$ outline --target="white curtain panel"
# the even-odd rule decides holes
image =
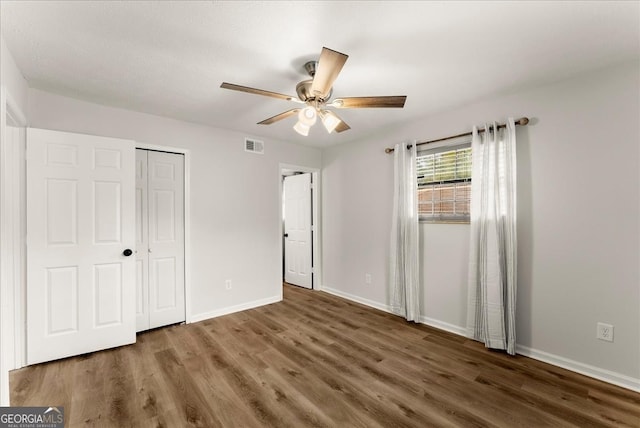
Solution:
[[[410,321],[419,322],[420,316],[419,270],[418,225],[417,187],[416,166],[416,145],[412,143],[412,147],[409,151],[404,144],[397,144],[394,149],[394,193],[390,253],[390,297],[392,310],[395,314],[403,316]]]
[[[515,354],[516,286],[517,270],[516,255],[517,247],[516,224],[516,145],[515,126],[513,118],[509,118],[505,128],[498,130],[496,123],[486,124],[484,133],[479,133],[477,127],[473,128],[472,146],[471,223],[467,325],[467,336],[484,343],[489,348],[505,350],[511,355]]]

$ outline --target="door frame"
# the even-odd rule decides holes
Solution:
[[[26,117],[5,86],[0,86],[0,93],[0,167],[0,208],[2,221],[0,228],[0,299],[5,304],[0,307],[0,330],[2,328],[0,352],[0,406],[9,406],[9,392],[8,371],[23,367],[26,359],[25,346],[26,329],[25,310],[26,305],[25,290],[26,235],[25,231],[26,222],[25,189],[26,185],[25,172],[26,158],[25,153],[26,132],[23,133],[24,137],[17,145],[12,143],[10,148],[7,138],[7,126],[11,125],[24,129],[28,126]]]
[[[135,148],[142,149],[180,154],[184,155],[184,276],[185,310],[185,324],[191,323],[191,283],[190,276],[191,271],[190,266],[190,246],[191,248],[190,238],[190,150],[183,148],[150,144],[140,143],[136,141]]]
[[[320,203],[321,199],[321,174],[319,168],[315,168],[297,165],[280,163],[278,172],[279,194],[278,238],[279,252],[281,259],[284,254],[283,236],[284,234],[283,209],[283,177],[289,172],[312,173],[312,193],[311,197],[312,209],[312,264],[313,268],[312,273],[312,290],[321,290],[322,261],[321,258],[321,243],[320,239],[321,233]],[[282,297],[282,288],[280,288]]]

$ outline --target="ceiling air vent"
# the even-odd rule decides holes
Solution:
[[[264,154],[264,143],[261,141],[248,138],[245,138],[245,151],[248,152],[256,153],[260,154]]]

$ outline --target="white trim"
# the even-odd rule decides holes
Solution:
[[[191,160],[190,150],[182,148],[141,143],[136,141],[136,148],[176,153],[184,155],[184,243],[184,251],[185,309],[185,323],[192,323],[191,309],[192,305],[191,298],[191,272],[190,263],[191,259],[190,255],[191,251],[190,232],[191,228],[190,201],[190,178],[191,174],[190,167],[190,158]]]
[[[563,357],[542,351],[537,350],[521,345],[516,345],[516,352],[521,355],[559,367],[593,378],[634,391],[640,392],[640,378],[635,378],[611,371],[586,364]]]
[[[282,208],[283,190],[283,183],[282,179],[286,171],[297,171],[312,174],[312,197],[313,213],[312,211],[313,223],[312,233],[313,239],[313,261],[313,283],[312,288],[316,290],[321,288],[322,263],[321,252],[322,248],[320,240],[321,234],[321,211],[320,207],[321,201],[321,177],[320,169],[296,165],[280,163],[278,168],[279,196],[279,213],[278,220],[279,224],[278,229],[278,247],[280,256],[283,256],[283,245],[282,238],[284,233],[282,220],[283,216]]]
[[[14,336],[15,349],[14,370],[26,366],[26,127],[20,125],[19,145],[14,145],[14,169],[17,194],[13,202],[18,205],[13,207],[16,218],[14,222],[14,242],[13,247],[17,254],[14,258]]]
[[[391,306],[383,304],[367,299],[348,293],[342,291],[334,288],[323,285],[321,289],[324,292],[362,304],[388,313],[392,313]]]
[[[11,279],[8,275],[8,267],[13,264],[13,252],[9,251],[11,243],[6,235],[7,231],[12,227],[10,216],[6,215],[9,210],[6,192],[9,187],[5,176],[7,167],[10,161],[7,155],[6,121],[7,115],[6,89],[3,85],[0,89],[0,406],[9,406],[9,372],[12,368],[9,362],[13,362],[13,346],[8,346],[7,342],[15,336],[15,329],[8,329],[13,323],[8,321],[14,316],[12,308],[6,304],[9,300],[14,301],[13,296]]]
[[[462,336],[466,336],[466,329],[462,327],[458,326],[442,321],[420,315],[420,322],[423,324],[442,330]]]
[[[25,132],[21,131],[18,141],[13,138],[9,141],[7,128],[9,125],[23,129],[27,124],[25,116],[5,86],[0,86],[0,93],[0,406],[8,406],[10,401],[9,390],[9,371],[23,366],[25,354],[24,349],[25,326],[24,319],[24,283],[25,237],[23,232],[24,212],[24,146]]]
[[[247,310],[266,305],[276,303],[282,301],[282,296],[280,295],[270,297],[249,302],[204,313],[194,315],[190,318],[192,323],[198,322],[213,318]]]
[[[576,361],[563,357],[534,349],[521,345],[516,345],[516,353],[520,355],[534,359],[574,372],[630,390],[640,392],[640,379],[593,366]],[[377,309],[387,312],[392,313],[390,306],[386,305],[329,287],[323,286],[321,291]],[[466,337],[466,330],[465,328],[427,317],[421,315],[420,322],[429,326],[455,334]]]

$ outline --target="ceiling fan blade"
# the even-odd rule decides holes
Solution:
[[[338,133],[351,129],[350,126],[343,121],[341,119],[341,121],[336,127],[334,130],[337,134]]]
[[[329,93],[335,80],[340,72],[346,61],[349,56],[339,52],[323,47],[318,63],[311,88],[311,91],[314,96],[321,98],[325,98]]]
[[[335,99],[330,105],[337,108],[401,108],[405,106],[406,96],[380,96],[376,97],[352,97]]]
[[[223,82],[220,87],[226,89],[234,90],[242,92],[272,97],[285,100],[292,101],[299,101],[296,97],[279,93],[259,89]]]
[[[271,124],[277,121],[282,120],[298,113],[300,109],[292,109],[271,117],[260,122],[258,122],[258,124],[267,125]]]

